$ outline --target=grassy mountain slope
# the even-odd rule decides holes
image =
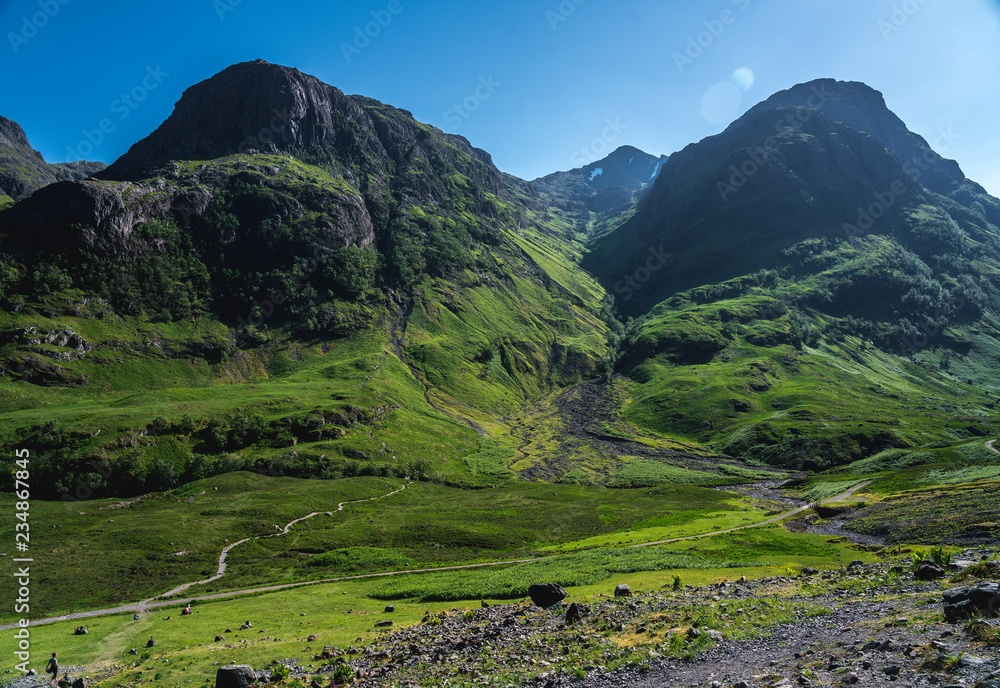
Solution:
[[[480,435],[529,400],[596,374],[606,349],[605,325],[596,315],[603,289],[575,266],[582,246],[560,240],[563,232],[527,183],[496,171],[488,155],[397,110],[367,98],[351,97],[300,73],[261,62],[236,66],[187,92],[168,121],[96,180],[56,184],[8,210],[0,219],[7,239],[0,282],[5,309],[1,321],[7,444],[24,443],[44,453],[55,496],[82,482],[107,492],[154,489],[240,466],[298,475],[335,476],[356,471],[469,477],[461,456],[477,449]],[[205,125],[200,137],[177,138],[188,118],[231,105],[226,91],[246,98],[246,84],[269,85],[266,124],[286,133],[270,150],[244,150],[242,131]],[[93,465],[107,464],[116,477],[103,478]],[[251,132],[262,122],[240,121]],[[287,117],[276,126],[272,111]]]
[[[758,105],[726,130],[672,156],[635,214],[616,230],[599,238],[583,263],[601,277],[623,312],[643,318],[619,365],[637,386],[625,417],[640,425],[707,443],[727,454],[774,465],[820,468],[856,460],[889,448],[955,441],[993,431],[1000,281],[1000,231],[994,223],[996,201],[906,130],[875,92],[859,84],[823,81]],[[810,94],[823,93],[822,107],[807,107]],[[906,156],[917,156],[930,172],[923,173]]]

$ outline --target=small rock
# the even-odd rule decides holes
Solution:
[[[615,598],[622,597],[632,597],[632,592],[630,586],[627,584],[620,584],[615,587],[614,594]]]
[[[584,606],[574,602],[569,607],[566,612],[565,621],[569,624],[574,623],[582,618],[589,613],[589,610]]]
[[[926,581],[936,580],[942,578],[946,575],[946,570],[932,562],[924,561],[919,567],[914,576],[919,580]]]

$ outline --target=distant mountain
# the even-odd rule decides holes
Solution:
[[[841,240],[881,231],[893,233],[907,247],[919,249],[924,223],[918,216],[920,207],[935,207],[942,223],[954,222],[977,241],[989,240],[1000,221],[1000,202],[964,176],[956,162],[942,158],[886,108],[882,95],[861,83],[820,80],[788,89],[755,106],[721,133],[694,144],[671,156],[634,216],[615,233],[600,240],[584,262],[620,299],[629,313],[636,314],[678,291],[788,264],[784,250],[811,236]],[[669,266],[641,290],[628,285],[629,277],[646,264],[653,249],[674,256]]]
[[[38,189],[58,181],[82,179],[93,175],[108,166],[101,162],[86,162],[47,164],[41,154],[32,148],[21,126],[12,120],[0,116],[0,195],[6,195],[16,200],[22,200]]]
[[[622,146],[603,159],[572,170],[553,173],[534,180],[532,184],[549,204],[567,215],[584,233],[593,214],[613,212],[624,209],[643,194],[652,184],[668,156],[656,157],[631,146]]]

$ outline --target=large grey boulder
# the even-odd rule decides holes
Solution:
[[[217,672],[216,683],[216,688],[246,688],[256,683],[258,679],[256,672],[248,665],[228,665],[219,668]]]

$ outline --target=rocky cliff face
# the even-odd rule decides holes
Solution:
[[[333,162],[338,156],[338,142],[342,148],[352,130],[364,131],[370,124],[361,107],[337,89],[294,69],[257,60],[232,66],[211,78],[187,89],[171,115],[156,131],[137,143],[100,176],[105,179],[128,180],[154,174],[158,165],[167,160],[209,160],[239,153],[307,153],[312,158]]]
[[[45,162],[41,154],[33,149],[19,124],[7,118],[0,116],[0,194],[8,195],[15,200],[22,200],[38,189],[58,181],[84,179],[104,169],[106,165],[100,162],[86,162],[49,164]]]
[[[748,115],[779,107],[801,107],[820,110],[836,121],[873,136],[883,143],[896,157],[905,172],[928,190],[966,205],[977,201],[984,209],[984,214],[991,223],[1000,226],[1000,203],[986,193],[980,185],[966,178],[958,163],[939,154],[933,147],[946,151],[955,133],[945,130],[939,131],[933,145],[921,136],[909,130],[901,119],[888,108],[881,93],[863,83],[820,79],[776,93],[750,110]]]
[[[123,242],[133,227],[148,221],[171,220],[182,226],[204,229],[222,213],[218,195],[236,184],[270,189],[271,201],[237,213],[241,226],[258,226],[269,220],[281,226],[315,212],[323,246],[366,245],[388,234],[393,208],[429,207],[444,216],[468,210],[488,217],[496,212],[486,194],[502,199],[531,193],[526,185],[499,172],[486,152],[473,148],[465,138],[445,134],[415,121],[409,113],[360,96],[345,96],[341,91],[297,70],[260,61],[235,65],[187,90],[166,122],[98,175],[101,181],[55,186],[33,202],[15,207],[0,221],[13,246],[29,252],[65,246],[124,248]],[[21,145],[24,133],[18,128],[9,135]]]

